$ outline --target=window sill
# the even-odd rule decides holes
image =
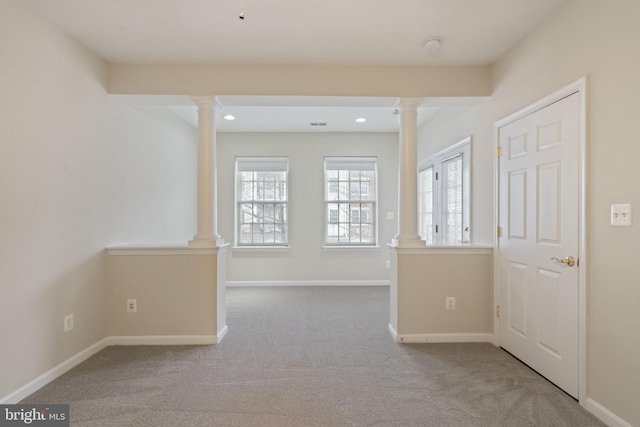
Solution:
[[[379,251],[380,247],[376,245],[361,245],[363,246],[355,245],[348,245],[340,246],[330,245],[326,245],[321,248],[325,251]]]
[[[290,250],[290,246],[234,246],[232,251],[243,252],[286,252]]]

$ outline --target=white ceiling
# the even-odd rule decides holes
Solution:
[[[221,132],[397,132],[399,124],[395,98],[322,97],[259,97],[224,96],[218,97],[219,105],[216,116],[216,128]],[[197,127],[197,115],[195,107],[187,105],[170,107],[173,111],[193,125]],[[419,124],[423,123],[440,110],[441,106],[425,106],[419,108]],[[225,120],[224,115],[233,115],[236,119],[232,121]],[[355,122],[357,118],[365,118],[367,122],[361,123]]]
[[[373,66],[458,66],[491,64],[566,0],[73,0],[23,0],[109,63],[162,64],[192,63],[203,64],[251,64]],[[393,114],[396,100],[391,98],[222,97],[219,115],[233,113],[237,118],[232,122],[218,120],[218,129],[224,132],[257,131],[358,131],[377,132],[398,130],[397,116]],[[429,99],[419,110],[420,124],[443,108],[462,108],[476,105],[478,99]],[[192,124],[197,119],[193,103],[164,99],[163,104]],[[424,40],[438,37],[443,44],[439,52],[429,53],[423,49]],[[128,97],[126,101],[132,104],[158,105],[158,99]],[[310,126],[311,122],[327,122],[327,127]],[[357,117],[367,117],[366,123],[354,123]],[[238,19],[242,10],[246,19]]]
[[[164,63],[357,65],[398,66],[465,65],[484,65],[492,63],[559,6],[565,0],[24,0],[104,59],[113,63]],[[422,47],[425,39],[436,36],[442,39],[442,51],[435,55],[428,55]],[[245,20],[238,19],[240,11],[244,10]]]

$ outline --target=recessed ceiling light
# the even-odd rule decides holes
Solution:
[[[235,116],[234,116],[230,114],[226,114],[228,115],[224,115],[223,117],[225,120],[229,120],[230,121],[235,120]]]
[[[358,118],[355,121],[358,123],[363,123],[367,121],[367,119],[362,117]]]

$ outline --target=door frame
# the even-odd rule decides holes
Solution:
[[[520,110],[494,122],[494,153],[498,153],[499,139],[499,129],[511,123],[548,106],[562,99],[574,94],[579,97],[578,156],[579,175],[578,240],[578,273],[579,299],[578,303],[579,319],[579,349],[578,364],[579,376],[578,399],[581,406],[586,406],[586,318],[587,300],[586,296],[587,284],[587,200],[588,179],[587,172],[587,131],[586,126],[587,110],[586,106],[587,92],[587,77],[585,76],[548,95]],[[499,346],[499,324],[496,311],[499,304],[498,261],[500,254],[499,240],[496,233],[494,237],[494,245],[495,251],[493,271],[494,280],[494,328],[493,333],[494,345]],[[494,167],[494,230],[497,230],[499,223],[499,190],[500,162],[496,155]]]

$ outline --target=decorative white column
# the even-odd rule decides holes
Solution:
[[[193,100],[198,108],[198,131],[199,135],[198,146],[197,184],[198,188],[197,195],[197,233],[189,243],[190,247],[220,247],[226,243],[217,232],[217,190],[216,183],[217,179],[216,164],[216,134],[215,123],[216,97],[194,97]]]
[[[400,110],[399,173],[398,204],[398,232],[392,240],[392,245],[401,248],[425,247],[425,241],[421,240],[418,231],[417,196],[418,198],[417,187],[417,109],[421,102],[422,98],[400,98],[399,103]]]

